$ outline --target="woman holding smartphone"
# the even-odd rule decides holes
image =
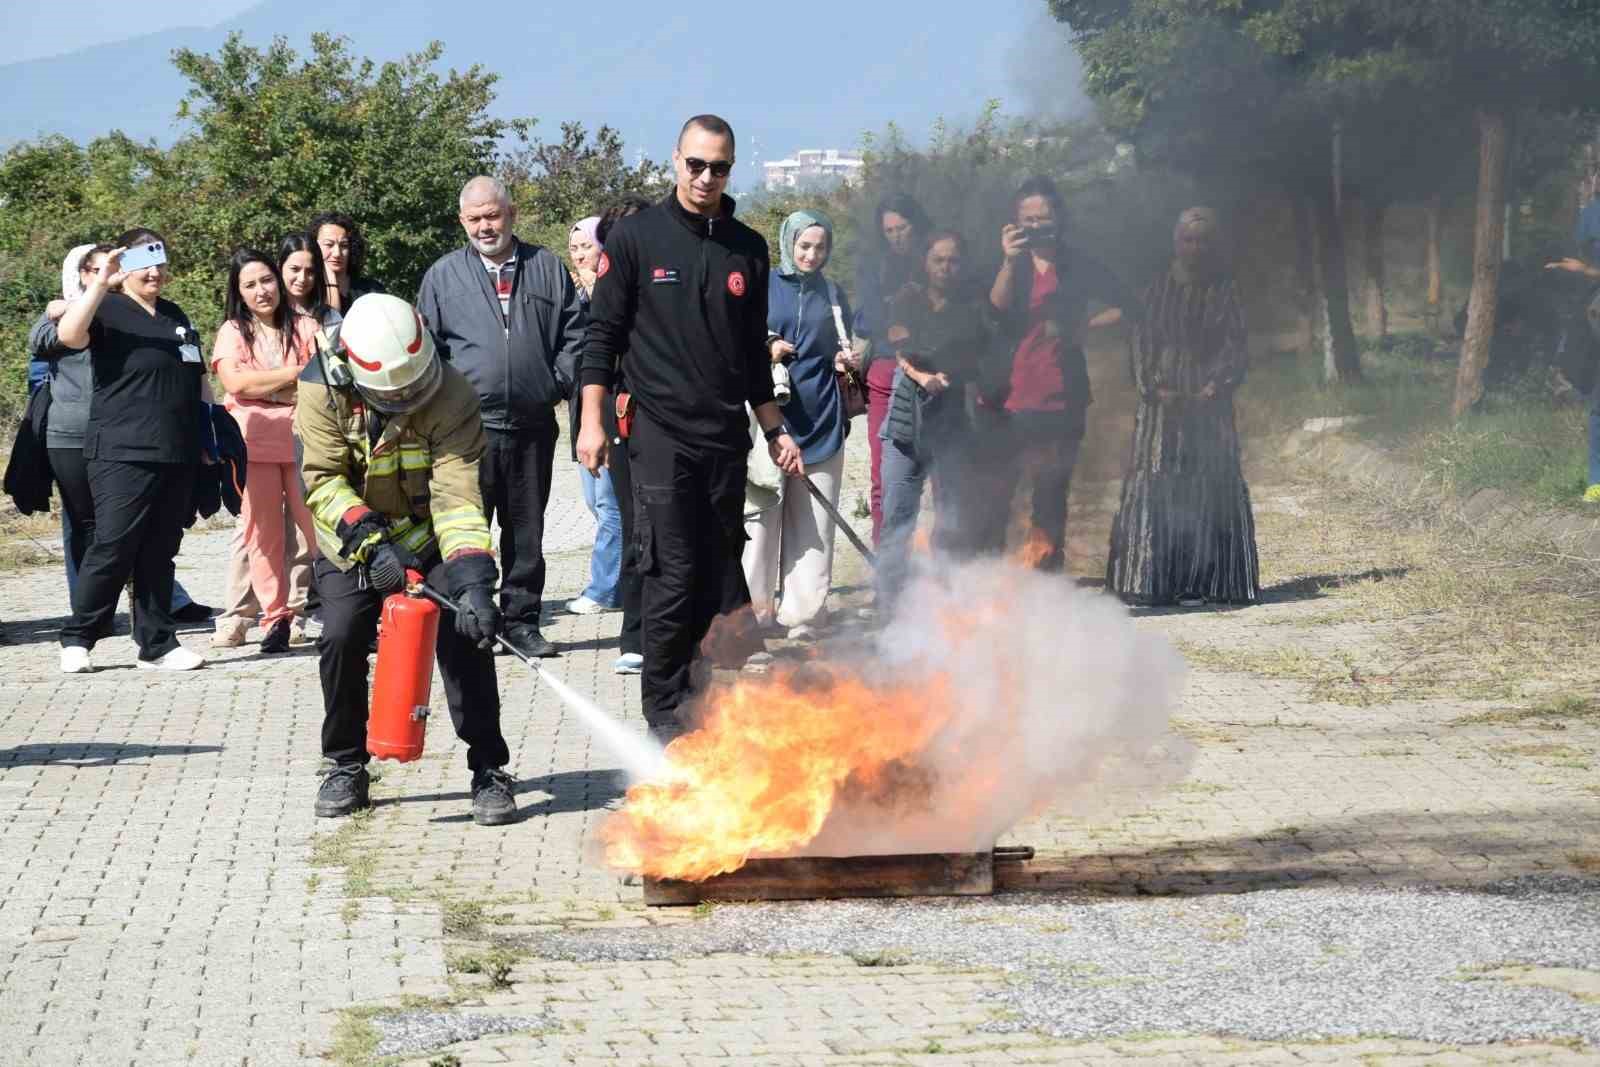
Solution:
[[[61,671],[80,674],[92,669],[90,653],[101,635],[108,633],[119,595],[131,576],[134,581],[133,635],[138,647],[138,668],[187,671],[202,666],[203,658],[178,644],[171,608],[175,558],[186,519],[191,515],[196,459],[201,456],[204,409],[204,360],[190,320],[179,306],[160,297],[169,277],[164,239],[153,231],[141,228],[124,233],[89,281],[84,296],[67,308],[58,325],[58,341],[67,348],[92,350],[94,384],[83,449],[95,518],[94,532],[81,562],[71,621],[62,630]]]

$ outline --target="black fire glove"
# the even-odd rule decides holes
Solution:
[[[389,526],[386,516],[364,507],[353,508],[337,523],[335,532],[340,539],[340,555],[353,562],[366,562],[368,555],[377,544],[388,538]]]
[[[493,590],[485,586],[472,586],[460,593],[456,601],[456,630],[458,635],[486,650],[493,647],[495,638],[500,631],[501,617],[495,603]]]
[[[421,570],[415,559],[406,549],[389,542],[382,542],[368,549],[366,567],[369,586],[381,594],[386,595],[402,591],[405,587],[407,570]]]

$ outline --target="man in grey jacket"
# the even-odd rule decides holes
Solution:
[[[460,195],[460,219],[469,241],[466,247],[442,257],[425,273],[416,303],[440,353],[475,386],[488,445],[479,469],[485,513],[500,522],[501,583],[500,598],[506,638],[529,656],[552,656],[556,649],[539,631],[545,572],[542,539],[558,430],[554,407],[570,395],[586,324],[575,285],[563,264],[548,248],[522,243],[512,232],[517,214],[503,183],[483,175],[467,182]]]

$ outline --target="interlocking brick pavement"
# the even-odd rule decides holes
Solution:
[[[694,923],[692,910],[644,910],[637,891],[594,863],[587,842],[623,786],[614,762],[522,664],[498,659],[506,729],[525,819],[495,831],[470,824],[464,752],[441,714],[430,721],[427,756],[413,765],[384,765],[374,814],[354,827],[313,820],[320,699],[313,652],[262,659],[252,645],[220,653],[206,648],[208,630],[183,635],[213,662],[183,677],[135,672],[126,635],[101,644],[93,676],[58,676],[55,637],[66,596],[58,567],[0,575],[8,645],[0,651],[10,696],[0,726],[0,1060],[28,1063],[308,1063],[331,1048],[341,1008],[402,1005],[408,995],[505,1015],[554,1015],[562,1024],[544,1033],[489,1036],[450,1047],[465,1063],[821,1063],[1312,1062],[1588,1061],[1593,1051],[1552,1044],[1440,1048],[1399,1037],[1275,1046],[1206,1035],[1138,1035],[1083,1044],[983,1030],[985,993],[1005,986],[1004,974],[927,965],[870,968],[844,957],[693,956],[667,961],[567,962],[538,955],[543,932]],[[1180,715],[1199,752],[1189,780],[1144,812],[1100,822],[1043,813],[1008,836],[1039,848],[1029,885],[1138,894],[1246,892],[1304,884],[1479,884],[1518,874],[1571,873],[1600,851],[1600,799],[1583,759],[1538,753],[1548,734],[1506,726],[1449,725],[1476,707],[1447,701],[1354,708],[1314,702],[1299,683],[1195,670]],[[611,674],[618,615],[570,617],[558,605],[583,588],[591,526],[570,464],[560,460],[550,512],[549,635],[563,648],[551,671],[640,729],[637,679]],[[1150,614],[1140,624],[1192,641],[1267,648],[1292,633],[1278,623],[1314,605],[1288,599],[1242,613]],[[187,538],[179,572],[194,593],[215,601],[227,535],[210,529]],[[502,989],[457,960],[499,941],[521,951]],[[1597,730],[1577,722],[1560,738],[1566,748],[1594,753]],[[865,570],[841,541],[839,586],[859,586]],[[846,509],[864,485],[857,434]]]

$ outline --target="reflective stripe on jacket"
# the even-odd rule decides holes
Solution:
[[[445,561],[467,552],[490,552],[491,543],[479,486],[479,464],[486,445],[476,391],[459,372],[445,363],[443,380],[436,395],[418,411],[387,418],[375,443],[371,439],[367,410],[353,391],[330,388],[323,379],[320,360],[314,359],[298,385],[294,423],[307,504],[312,513],[320,551],[343,571],[359,560],[342,557],[338,523],[351,508],[365,506],[387,517],[390,525],[390,539],[419,557],[428,556],[434,543]]]

